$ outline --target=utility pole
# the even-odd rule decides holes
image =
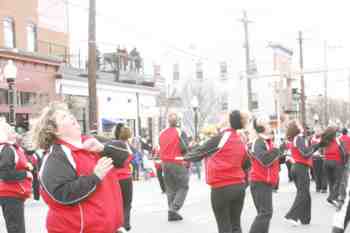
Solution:
[[[252,21],[248,20],[247,13],[244,9],[243,14],[243,18],[239,20],[239,21],[243,23],[244,30],[245,36],[245,41],[244,46],[245,50],[246,62],[246,72],[247,84],[248,104],[248,110],[251,111],[252,109],[252,82],[251,77],[250,77],[252,73],[251,68],[250,50],[249,39],[249,34],[248,27],[249,23],[252,23]]]
[[[304,66],[303,61],[303,40],[302,31],[299,31],[299,39],[298,37],[299,45],[299,50],[300,60],[299,58],[300,65],[300,69],[301,73],[300,77],[301,95],[300,94],[301,102],[301,120],[303,125],[305,126],[306,122],[306,115],[305,96],[305,90],[304,75],[303,70]]]
[[[324,41],[324,70],[325,68],[324,75],[324,124],[326,128],[328,125],[329,120],[328,111],[328,46],[327,41]]]
[[[97,66],[96,61],[96,0],[90,0],[89,15],[89,36],[88,40],[89,52],[88,57],[89,55],[88,72],[88,79],[89,99],[89,130],[97,130],[97,102],[96,79],[96,70]]]

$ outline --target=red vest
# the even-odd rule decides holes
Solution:
[[[130,178],[132,174],[132,171],[130,165],[131,167],[131,162],[133,158],[132,154],[130,154],[128,158],[124,163],[123,167],[121,168],[116,169],[116,172],[118,176],[119,180],[124,180]]]
[[[206,180],[207,184],[215,188],[223,187],[234,184],[245,184],[245,173],[242,167],[245,160],[248,159],[247,154],[246,146],[242,141],[240,136],[235,130],[231,129],[226,129],[219,145],[223,144],[221,148],[214,154],[209,157],[205,160],[206,176]]]
[[[30,197],[32,192],[32,180],[29,178],[25,178],[24,180],[18,181],[11,181],[7,182],[3,181],[0,181],[0,197],[10,197],[19,198],[24,200]],[[0,144],[1,147],[6,145],[12,147],[15,153],[15,157],[16,169],[18,171],[26,171],[26,165],[29,161],[23,149],[15,145],[5,144]]]
[[[250,172],[250,180],[253,182],[262,182],[271,185],[276,186],[278,182],[279,177],[279,173],[280,167],[279,160],[277,159],[273,162],[271,166],[267,167],[263,166],[260,161],[259,161],[253,157],[252,156],[251,162],[252,160],[252,166]],[[271,139],[267,140],[264,140],[268,151],[271,151],[274,147]]]
[[[335,138],[325,149],[324,152],[325,156],[325,160],[328,160],[337,161],[337,163],[341,163],[342,160],[341,157],[339,146]]]
[[[168,128],[162,131],[159,137],[160,154],[160,158],[163,162],[179,164],[184,164],[183,157],[182,152],[181,154],[180,139],[180,130],[172,127],[173,128]]]
[[[312,167],[312,156],[311,156],[308,158],[303,157],[296,145],[296,140],[298,136],[297,135],[294,139],[291,149],[292,158],[294,159],[295,163],[301,164],[305,165],[309,167]],[[306,140],[306,145],[308,145],[308,143]]]
[[[90,196],[76,204],[72,205],[64,205],[57,202],[49,196],[50,195],[43,190],[41,190],[41,194],[49,209],[47,216],[46,226],[49,233],[59,233],[57,232],[74,233],[80,232],[87,233],[115,233],[123,224],[123,209],[122,198],[116,170],[114,169],[107,174],[104,178],[97,186],[95,191]],[[84,176],[92,174],[94,168],[100,156],[96,154],[77,148],[62,141],[57,142],[63,145],[71,150],[71,155],[76,165],[76,172],[78,176]]]

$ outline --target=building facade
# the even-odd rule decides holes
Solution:
[[[0,114],[8,117],[9,107],[8,93],[7,91],[8,87],[4,73],[4,67],[10,59],[13,61],[17,68],[17,76],[15,81],[16,97],[15,107],[16,115],[16,122],[18,126],[28,127],[29,118],[43,106],[49,102],[57,98],[56,92],[57,72],[61,64],[68,60],[69,46],[69,34],[66,26],[62,27],[62,22],[66,22],[66,6],[64,2],[56,4],[50,7],[52,1],[44,0],[0,0]]]
[[[99,130],[102,133],[111,133],[112,129],[116,123],[123,122],[131,127],[134,136],[141,136],[152,141],[157,141],[159,129],[159,121],[160,111],[157,102],[160,95],[160,89],[156,87],[144,85],[119,82],[115,81],[115,76],[113,73],[97,72],[97,106]],[[88,82],[87,75],[85,71],[66,66],[61,68],[60,73],[59,93],[71,109],[81,125],[83,131],[88,132]]]

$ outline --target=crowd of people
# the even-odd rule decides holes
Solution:
[[[133,182],[139,179],[139,171],[143,166],[142,146],[148,150],[154,164],[161,192],[166,194],[168,207],[167,216],[169,222],[182,221],[183,217],[180,212],[183,207],[190,187],[189,178],[191,167],[200,173],[200,166],[204,163],[205,179],[211,190],[210,201],[217,225],[218,233],[241,233],[241,216],[245,201],[248,185],[257,214],[249,229],[250,233],[269,233],[271,219],[273,214],[273,192],[278,189],[280,168],[285,163],[289,171],[288,179],[295,184],[296,190],[295,198],[289,210],[285,215],[285,220],[295,226],[311,224],[311,207],[310,180],[315,179],[317,193],[329,193],[326,202],[336,209],[331,233],[343,233],[350,220],[350,201],[348,181],[350,146],[350,139],[346,128],[342,129],[330,126],[323,130],[319,129],[313,130],[295,120],[284,123],[285,136],[278,139],[269,118],[261,116],[253,118],[248,114],[237,110],[231,112],[225,124],[200,141],[193,140],[178,126],[179,120],[176,113],[169,114],[168,119],[169,126],[161,131],[158,144],[152,147],[144,142],[139,143],[132,139],[132,132],[126,124],[118,123],[113,130],[113,139],[82,135],[80,127],[77,121],[64,104],[55,102],[44,108],[25,138],[19,137],[11,126],[4,120],[0,119],[0,202],[8,233],[25,233],[24,202],[33,195],[37,200],[41,197],[48,207],[46,227],[48,233],[71,232],[102,233],[112,233],[132,231],[132,222]]]

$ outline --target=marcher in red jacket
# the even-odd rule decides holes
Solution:
[[[312,166],[312,156],[315,151],[319,148],[319,144],[309,145],[309,141],[304,130],[304,128],[299,122],[293,121],[288,124],[287,133],[286,132],[287,139],[293,142],[291,149],[292,159],[293,160],[292,171],[293,180],[297,189],[297,193],[295,199],[291,208],[288,212],[285,217],[287,221],[292,223],[295,226],[302,224],[305,225],[310,224],[311,218],[311,204],[310,183],[309,170]]]
[[[245,197],[246,181],[246,177],[244,169],[245,164],[249,161],[248,156],[247,148],[240,135],[237,130],[243,129],[247,125],[248,119],[248,115],[237,111],[232,111],[229,116],[230,127],[223,130],[217,135],[213,137],[200,146],[194,148],[190,153],[184,157],[190,161],[196,161],[205,157],[206,182],[211,188],[211,204],[216,220],[219,233],[236,232],[242,232],[241,227],[241,214]]]
[[[122,194],[123,199],[124,217],[124,227],[126,231],[130,231],[131,227],[130,222],[130,215],[132,206],[133,192],[133,183],[131,167],[131,162],[133,158],[131,149],[128,141],[131,137],[131,129],[126,126],[122,123],[118,123],[114,130],[115,140],[121,140],[125,142],[128,148],[130,153],[129,158],[125,162],[122,168],[117,169],[117,173],[119,178],[119,182]]]
[[[165,185],[166,185],[166,190],[168,201],[168,221],[180,221],[184,218],[178,213],[182,207],[186,198],[188,192],[189,186],[189,173],[187,165],[183,158],[183,154],[187,151],[188,147],[188,143],[186,134],[177,127],[178,122],[178,118],[176,113],[171,113],[168,117],[169,127],[165,129],[161,132],[159,137],[160,155],[160,160],[161,158],[163,168]]]
[[[347,195],[346,189],[348,182],[348,173],[346,170],[346,165],[348,162],[350,154],[350,137],[348,136],[348,132],[347,128],[343,128],[342,131],[342,135],[339,139],[343,146],[344,150],[346,153],[346,159],[347,163],[345,164],[345,168],[343,172],[340,186],[339,193],[339,197],[338,197],[340,204],[344,203],[345,199]]]
[[[337,129],[334,127],[328,127],[322,135],[321,138],[321,144],[324,149],[324,158],[325,156],[324,165],[325,169],[330,191],[327,200],[327,202],[336,207],[340,206],[339,205],[339,201],[338,197],[339,197],[340,186],[345,164],[347,160],[347,156],[343,145],[341,141],[336,137]]]
[[[32,175],[30,172],[33,168],[26,156],[23,149],[17,145],[15,143],[16,134],[11,126],[4,122],[0,122],[0,205],[1,205],[6,224],[7,231],[10,233],[14,232],[17,233],[25,233],[24,203],[26,199],[30,197],[32,193]]]
[[[324,166],[324,157],[321,153],[321,150],[319,150],[314,153],[313,158],[313,167],[312,167],[315,179],[316,191],[317,192],[326,193],[327,191],[327,179]],[[321,143],[321,134],[322,133],[318,132],[313,135],[311,139],[311,143],[312,145]]]
[[[279,178],[280,163],[280,159],[283,154],[284,148],[284,144],[280,148],[276,148],[273,143],[272,132],[271,127],[267,118],[262,118],[253,120],[253,125],[257,135],[257,137],[252,146],[252,154],[251,158],[252,164],[250,172],[251,191],[255,206],[258,213],[250,229],[249,233],[259,233],[261,232],[268,233],[270,222],[273,212],[272,193],[273,189],[277,186]]]
[[[52,103],[44,109],[33,128],[33,143],[35,148],[41,148],[49,152],[44,157],[40,172],[41,194],[49,208],[46,223],[48,233],[74,233],[78,232],[87,233],[115,233],[123,224],[123,212],[122,199],[117,175],[113,166],[114,159],[104,157],[100,158],[100,154],[96,153],[107,150],[114,150],[114,148],[105,147],[95,139],[82,137],[79,124],[74,117],[69,112],[65,106],[59,103]]]
[[[350,156],[350,135],[349,137],[347,128],[343,128],[342,131],[342,136],[339,137],[341,138],[339,138],[342,143],[343,141],[343,143],[345,150],[346,151],[348,156]]]

